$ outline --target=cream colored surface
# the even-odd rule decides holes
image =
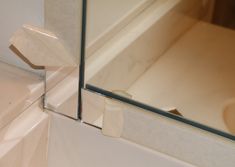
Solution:
[[[76,105],[75,105],[73,110],[64,110],[63,108],[68,104],[70,100],[74,100],[74,102],[77,101],[72,98],[77,96],[78,88],[77,90],[78,84],[78,69],[76,69],[71,73],[60,83],[56,85],[56,84],[51,83],[56,86],[53,88],[47,82],[47,86],[50,90],[46,95],[46,102],[47,106],[49,109],[62,114],[75,118],[77,118],[77,109]],[[127,15],[134,12],[134,13],[138,11],[150,2],[149,0],[138,0],[139,3],[136,4],[137,0],[133,0],[132,2],[129,2],[129,4],[125,9]],[[118,24],[123,24],[121,20],[126,19],[128,20],[126,15],[122,17],[123,13],[121,12],[114,16],[109,16],[113,18],[111,18],[107,20],[102,20],[105,22],[109,22],[110,27],[112,29],[114,25],[112,26],[110,25],[114,24],[118,27],[123,27]],[[97,17],[97,12],[99,12],[105,5],[104,3],[100,3],[95,12],[90,10],[90,15],[88,12],[88,14],[92,20],[90,20],[90,24],[93,24],[93,19]],[[54,78],[53,75],[57,75],[55,71],[51,70],[53,72],[48,72],[46,73],[51,75],[48,77],[49,81],[51,77]],[[92,9],[96,3],[98,5],[96,1],[90,1],[88,5]],[[96,22],[96,27],[90,27],[91,30],[94,31],[99,27],[100,23]],[[134,6],[138,8],[139,9],[132,9],[135,11],[129,11],[126,9],[130,9]],[[118,20],[119,20],[117,24],[114,22]],[[103,31],[104,31],[103,28],[99,29]],[[88,28],[89,30],[89,26],[88,24]],[[111,35],[113,35],[110,31]],[[110,32],[109,32],[104,32],[106,33]],[[109,10],[111,9],[106,9]],[[53,23],[52,21],[51,24]],[[94,102],[96,101],[95,99]]]
[[[182,0],[184,1],[158,0],[147,9],[136,17],[128,26],[124,28],[102,48],[86,60],[87,61],[86,68],[86,75],[85,82],[92,83],[97,86],[97,82],[103,88],[108,88],[112,90],[125,90],[152,64],[155,59],[156,53],[156,50],[152,50],[148,51],[149,45],[158,44],[160,49],[157,52],[158,55],[170,46],[174,41],[180,35],[195,23],[195,18],[198,18],[201,12],[202,7],[201,1],[193,0],[188,1]],[[57,86],[47,94],[47,106],[51,109],[57,112],[74,117],[77,115],[75,111],[63,111],[59,109],[62,104],[66,102],[71,95],[76,97],[77,91],[77,79],[67,79]],[[166,39],[163,38],[174,25],[175,27],[171,37]],[[72,78],[77,75],[78,77],[78,72],[73,71],[68,78]],[[144,60],[143,57],[145,51],[151,55],[148,57],[144,57],[149,60]],[[58,98],[60,94],[64,94],[63,98]],[[192,6],[196,6],[195,10],[191,10]],[[142,49],[143,43],[146,48]],[[155,33],[156,37],[151,34]],[[132,49],[128,49],[130,45]],[[119,67],[121,63],[122,68]],[[163,41],[159,39],[165,39]],[[146,39],[149,42],[145,42]],[[142,2],[146,4],[143,0]],[[158,33],[163,32],[165,33]]]
[[[61,116],[60,115],[52,114],[51,117],[51,123],[50,130],[51,132],[49,148],[49,167],[121,167],[145,167],[143,166],[152,167],[192,167],[194,166],[189,164],[168,156],[160,153],[156,151],[151,150],[123,139],[115,139],[103,136],[100,130],[99,130],[81,123]]]
[[[0,128],[4,127],[8,123],[10,122],[18,116],[28,107],[34,102],[41,97],[41,96],[44,92],[44,86],[43,79],[39,77],[38,76],[21,69],[8,65],[4,63],[0,63],[0,118]]]
[[[205,167],[219,167],[224,166],[229,167],[233,167],[235,162],[235,142],[216,135],[211,133],[206,132],[180,122],[172,120],[166,118],[150,112],[135,108],[136,107],[129,106],[123,111],[124,115],[124,128],[122,137],[126,139],[156,150],[190,163],[196,166]]]
[[[71,67],[49,68],[46,69],[47,73],[45,80],[46,80],[46,89],[44,78],[42,78],[33,73],[28,72],[10,65],[5,64],[0,62],[0,98],[2,99],[0,102],[0,128],[4,126],[16,117],[34,102],[39,99],[46,93],[45,97],[46,101],[48,96],[49,103],[51,98],[56,98],[51,100],[51,104],[46,105],[51,107],[51,109],[55,109],[55,111],[62,113],[66,111],[68,115],[72,117],[77,118],[78,84],[78,70]],[[63,109],[68,106],[74,106],[72,110],[65,110]],[[70,74],[70,76],[66,75]],[[57,97],[60,96],[61,98]]]
[[[70,55],[70,54],[67,49],[59,38],[53,33],[46,30],[28,25],[25,25],[15,33],[10,40],[11,45],[12,45],[28,60],[34,65],[37,66],[76,66],[77,64],[76,59]]]
[[[80,56],[80,43],[82,13],[82,0],[67,0],[66,2],[62,0],[45,0],[45,17],[44,15],[45,24],[44,28],[40,28],[31,26],[24,26],[15,33],[11,39],[11,43],[28,61],[34,65],[39,66],[50,66],[54,67],[67,66],[76,66],[79,64]]]
[[[129,93],[132,94],[134,99],[158,108],[163,108],[169,106],[175,106],[185,117],[223,131],[229,132],[224,122],[223,115],[224,106],[227,101],[235,97],[235,80],[234,76],[235,72],[235,46],[235,32],[205,23],[200,22],[184,35],[143,75],[129,88]]]
[[[56,85],[52,88],[46,93],[46,99],[45,103],[46,107],[47,108],[55,112],[63,114],[73,118],[77,119],[78,113],[77,115],[78,109],[78,94],[79,74],[79,68],[76,68],[67,76]],[[68,111],[67,107],[71,108]]]
[[[43,113],[42,109],[39,107],[39,103],[35,103],[23,113],[16,119],[0,130],[0,166],[3,167],[47,167],[47,163],[48,129],[48,124],[49,122],[47,114]]]
[[[82,107],[84,112],[82,112],[82,119],[86,122],[95,125],[95,126],[102,127],[103,118],[103,114],[105,109],[105,101],[104,97],[100,94],[96,94],[96,93],[83,90],[82,91]],[[97,118],[101,118],[101,121],[98,122],[102,124],[96,124],[95,122],[99,119]],[[95,112],[92,112],[93,111]]]
[[[223,117],[225,122],[225,124],[230,132],[234,135],[235,135],[235,99],[231,99],[233,100],[229,100],[225,106],[224,109]]]
[[[21,1],[15,0],[1,0],[0,11],[0,21],[1,25],[0,38],[1,36],[0,43],[0,61],[3,61],[10,64],[15,65],[21,68],[24,68],[30,71],[37,72],[39,72],[38,71],[31,68],[12,52],[9,47],[10,45],[9,40],[13,33],[20,27],[24,24],[26,23],[28,24],[32,24],[38,26],[43,26],[44,21],[43,12],[43,1],[45,0],[19,0]]]
[[[45,72],[46,70],[46,77],[45,75],[47,83],[46,84],[46,91],[48,91],[55,87],[55,86],[63,80],[75,70],[78,68],[75,67],[46,67]]]
[[[123,132],[124,117],[123,116],[123,107],[118,103],[117,103],[111,99],[105,99],[105,108],[103,114],[102,132],[104,135],[112,137],[120,138]]]
[[[63,45],[66,49],[71,57],[70,56],[70,60],[74,60],[74,62],[77,66],[79,64],[80,56],[81,29],[82,19],[82,0],[45,0],[45,10],[44,8],[45,14],[45,29],[54,33],[59,39],[63,41]]]
[[[118,33],[101,48],[86,60],[86,81],[90,84],[112,91],[113,90],[127,90],[149,67],[155,61],[174,43],[176,39],[192,26],[202,14],[203,8],[201,1],[195,0],[158,0],[143,12]]]
[[[205,167],[219,167],[224,166],[229,167],[233,167],[235,162],[235,142],[208,132],[199,129],[174,120],[167,118],[151,112],[126,104],[113,100],[113,103],[121,105],[123,116],[123,129],[121,137],[128,140],[139,144],[157,151],[159,151],[171,156],[192,164],[196,166]],[[95,110],[88,110],[89,108],[86,108],[85,112],[90,112],[90,114],[94,113],[97,114],[97,120],[102,116],[96,113],[101,113],[104,111],[97,111],[103,107],[100,107]],[[83,100],[86,101],[93,98],[98,95],[87,93],[86,92],[86,96],[83,96]],[[95,105],[90,102],[90,109],[94,109]],[[103,96],[100,96],[104,101],[108,99]],[[101,124],[98,126],[102,127],[104,125]],[[87,120],[85,119],[82,121],[87,122]],[[93,124],[93,122],[89,122],[87,123]],[[84,106],[87,104],[83,104]]]
[[[140,13],[155,0],[127,0],[129,1],[123,0],[90,0],[89,2],[88,0],[87,19],[87,49],[86,56],[90,56],[92,54],[117,33],[125,26],[135,17]]]

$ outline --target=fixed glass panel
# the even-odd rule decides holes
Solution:
[[[192,0],[169,0],[135,1],[131,4],[115,0],[110,5],[101,0],[99,4],[92,7],[93,1],[88,1],[88,6],[86,60],[85,80],[87,89],[92,90],[110,97],[131,103],[140,107],[147,108],[152,111],[212,132],[233,139],[235,134],[234,127],[234,110],[235,102],[234,94],[235,89],[233,76],[235,72],[234,45],[235,41],[234,22],[235,18],[233,13],[234,9],[234,1]],[[91,38],[95,36],[92,28],[96,29],[95,23],[104,25],[103,21],[109,20],[107,17],[118,15],[119,10],[122,15],[113,20],[112,26],[106,26],[106,30],[96,32],[99,40]],[[104,14],[98,18],[92,17],[91,13],[95,13],[94,9]],[[128,12],[123,12],[123,4]],[[109,11],[112,7],[115,4],[115,10]]]
[[[15,75],[21,80],[24,85],[23,80],[27,81],[27,79],[33,83],[32,86],[25,85],[27,88],[26,93],[35,95],[35,99],[27,100],[32,103],[45,94],[45,100],[44,107],[47,109],[52,110],[77,119],[78,99],[78,91],[79,71],[81,48],[82,23],[83,1],[79,0],[23,0],[19,2],[14,0],[3,0],[0,7],[1,11],[0,19],[1,25],[1,29],[0,34],[1,38],[0,43],[0,58],[1,64],[0,66],[2,73],[3,84],[8,76],[9,78]],[[11,87],[14,97],[15,89]],[[20,86],[20,80],[18,84]],[[1,87],[4,89],[4,85]]]
[[[79,82],[81,77],[79,75],[79,67],[82,63],[80,63],[81,56],[82,52],[81,50],[83,41],[82,39],[83,29],[83,16],[85,1],[83,0],[44,0],[45,6],[45,29],[50,31],[56,34],[59,40],[59,47],[61,44],[62,51],[58,50],[55,46],[55,52],[62,55],[61,63],[58,65],[54,65],[46,67],[47,72],[46,81],[47,79],[46,87],[45,108],[61,114],[74,119],[78,119],[79,99]],[[59,57],[55,59],[59,59]]]

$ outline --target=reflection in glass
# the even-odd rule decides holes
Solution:
[[[89,42],[87,46],[89,56],[87,59],[86,78],[87,83],[96,87],[112,92],[119,90],[129,93],[133,100],[134,100],[179,116],[234,135],[234,116],[233,103],[229,104],[235,97],[235,81],[234,77],[235,71],[235,61],[234,57],[235,51],[235,32],[232,25],[235,19],[233,13],[228,11],[233,9],[235,2],[230,1],[194,0],[169,0],[148,1],[148,6],[145,0],[133,2],[139,4],[146,4],[140,10],[136,10],[136,4],[132,6],[127,13],[126,17],[131,16],[135,12],[135,16],[128,20],[128,24],[121,24],[121,20],[115,19],[113,26],[120,27],[118,31],[113,32],[113,29],[108,29],[104,32],[109,33],[109,38],[100,43],[94,40],[92,44],[98,46],[94,49]],[[107,11],[106,16],[115,15],[117,11]],[[121,1],[114,9],[121,11]],[[102,3],[104,9],[109,8],[108,4]],[[101,38],[105,34],[97,32]],[[223,4],[223,8],[218,7],[219,4]],[[95,21],[89,18],[94,25]],[[88,36],[91,31],[88,27]],[[101,23],[98,19],[96,22]],[[105,17],[102,21],[106,21]],[[89,52],[90,48],[93,52]]]
[[[51,110],[73,118],[77,119],[78,97],[78,69],[80,58],[81,46],[82,16],[83,0],[38,0],[32,2],[28,0],[21,0],[24,2],[19,2],[5,1],[1,7],[1,14],[0,19],[2,24],[2,28],[0,34],[2,38],[0,41],[0,61],[2,61],[1,66],[2,71],[6,71],[6,76],[13,75],[7,71],[20,71],[19,73],[28,73],[21,69],[22,68],[34,73],[32,73],[29,77],[41,79],[36,84],[28,86],[28,92],[26,93],[32,94],[36,92],[35,98],[39,98],[39,96],[45,95],[44,107],[49,110]],[[5,63],[17,66],[17,68],[11,67],[5,68]],[[30,99],[27,102],[33,103],[35,99]],[[5,9],[13,9],[14,13],[10,10]],[[26,80],[25,78],[21,78],[21,80]]]

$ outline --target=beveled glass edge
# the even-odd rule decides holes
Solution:
[[[82,90],[85,86],[85,64],[86,46],[86,34],[87,16],[87,0],[83,0],[82,3],[82,23],[81,40],[81,44],[80,59],[79,70],[79,74],[78,79],[79,77],[78,98],[78,116],[77,116],[79,120],[81,120],[82,106]]]
[[[143,109],[147,111],[152,112],[171,119],[184,123],[208,132],[224,137],[233,141],[235,141],[235,136],[233,135],[222,131],[208,126],[194,121],[186,118],[169,113],[154,107],[137,101],[121,96],[109,91],[103,89],[89,84],[86,84],[84,89],[96,93],[100,94],[109,98],[113,98],[114,99]]]

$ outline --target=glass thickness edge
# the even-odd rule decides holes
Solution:
[[[93,92],[98,93],[105,96],[109,98],[112,98],[122,102],[127,103],[132,105],[143,109],[166,117],[174,120],[179,121],[192,126],[206,131],[220,136],[224,137],[233,141],[235,141],[235,136],[230,134],[205,125],[179,116],[169,113],[166,112],[159,109],[134,100],[123,97],[106,90],[97,87],[89,84],[86,84],[85,89]]]

